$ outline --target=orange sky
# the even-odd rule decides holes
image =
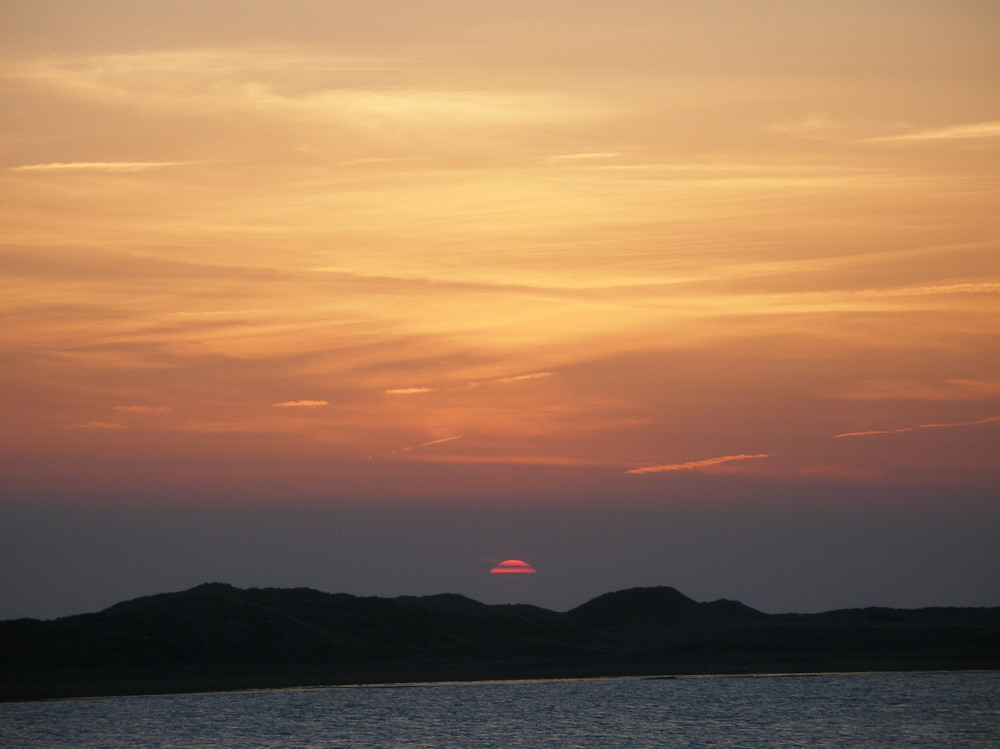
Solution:
[[[689,473],[789,482],[789,495],[812,483],[996,488],[1000,439],[1000,107],[1000,5],[976,0],[721,1],[383,2],[216,0],[185,2],[9,0],[0,11],[3,115],[0,124],[3,413],[2,457],[9,496],[133,496],[151,486],[168,495],[279,498],[490,498],[498,501],[659,496]]]

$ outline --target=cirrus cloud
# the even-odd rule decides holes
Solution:
[[[945,401],[968,400],[991,397],[1000,394],[1000,381],[983,380],[951,379],[940,382],[927,382],[916,380],[879,380],[862,380],[853,388],[836,396],[841,399],[850,400],[924,400]]]
[[[139,405],[130,405],[126,406],[116,406],[112,409],[117,412],[151,416],[169,413],[170,409],[166,407],[159,407]]]
[[[729,462],[774,457],[773,453],[743,454],[717,457],[690,462],[640,467],[624,471],[628,474],[636,475],[652,473],[679,471],[690,471],[711,468]]]
[[[866,142],[906,143],[1000,138],[1000,120],[975,123],[966,123],[935,128],[922,129],[895,135],[870,138]]]
[[[68,425],[63,428],[78,430],[113,430],[126,429],[125,425],[119,423],[109,422],[90,421],[90,422]]]
[[[178,162],[61,162],[30,164],[10,167],[8,171],[21,172],[67,172],[90,171],[121,172],[133,172],[168,167],[186,165],[194,162],[180,161]]]
[[[534,372],[495,379],[498,382],[513,382],[529,380],[543,379],[553,376],[554,373],[545,371],[541,371],[537,372]]]
[[[978,425],[1000,421],[1000,416],[993,416],[976,420],[964,422],[940,423],[931,423],[886,430],[875,430],[843,433],[835,435],[837,439],[841,438],[880,435],[888,435],[905,433],[925,429],[954,428],[958,427]]]

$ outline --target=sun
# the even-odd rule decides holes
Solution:
[[[500,562],[490,570],[490,574],[536,574],[537,570],[531,565],[521,560],[515,559],[511,559]]]

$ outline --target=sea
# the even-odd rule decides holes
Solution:
[[[536,749],[681,747],[751,749],[756,747],[865,748],[995,748],[1000,746],[1000,672],[936,672],[592,679],[383,685],[57,700],[0,704],[0,747],[15,749],[123,749],[127,747],[167,749],[254,749],[415,748]]]

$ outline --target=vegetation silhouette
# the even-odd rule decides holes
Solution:
[[[210,582],[182,592],[153,595],[119,603],[103,611],[51,620],[21,619],[0,622],[0,699],[13,699],[359,683],[489,679],[879,670],[956,670],[1000,668],[1000,608],[849,609],[816,614],[766,614],[734,601],[697,602],[670,587],[637,588],[607,593],[564,613],[524,604],[488,605],[457,594],[387,598],[332,594],[309,589],[246,589]]]

